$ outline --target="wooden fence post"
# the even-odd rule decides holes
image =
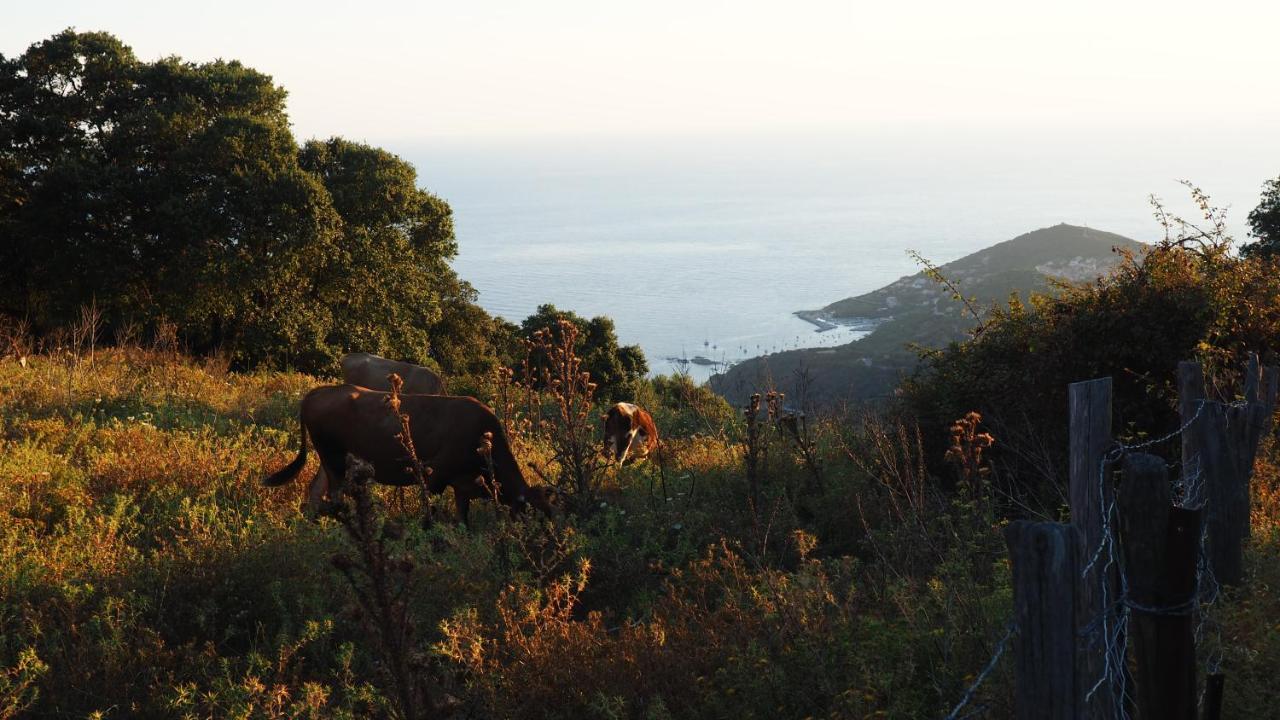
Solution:
[[[1069,589],[1078,583],[1082,552],[1080,531],[1070,524],[1017,521],[1006,527],[1005,535],[1012,566],[1014,614],[1019,633],[1014,645],[1015,685],[1015,717],[1019,720],[1072,720],[1084,716],[1081,686],[1085,684],[1077,677],[1076,597]]]
[[[1223,584],[1238,585],[1243,579],[1243,543],[1250,535],[1250,482],[1258,445],[1269,425],[1275,407],[1277,375],[1276,368],[1260,369],[1256,355],[1251,353],[1244,381],[1245,403],[1229,405],[1206,398],[1202,370],[1198,363],[1186,361],[1179,363],[1180,410],[1183,424],[1190,423],[1183,435],[1183,472],[1195,481],[1188,484],[1194,490],[1189,504],[1204,503],[1208,536],[1209,563],[1217,580]]]
[[[1070,464],[1069,497],[1072,525],[1078,529],[1083,543],[1081,572],[1103,541],[1103,517],[1112,508],[1114,489],[1109,477],[1103,477],[1103,459],[1112,446],[1112,379],[1108,377],[1069,385],[1070,415]],[[1109,708],[1115,704],[1109,688],[1100,689],[1086,708],[1083,697],[1104,673],[1107,639],[1100,640],[1101,628],[1096,622],[1103,614],[1113,612],[1107,605],[1118,598],[1116,567],[1108,573],[1106,558],[1100,558],[1085,577],[1077,575],[1070,586],[1077,588],[1076,631],[1081,634],[1092,625],[1099,636],[1081,638],[1081,649],[1077,656],[1081,696],[1079,700],[1082,716],[1107,717]]]
[[[1188,425],[1200,410],[1199,404],[1206,399],[1202,369],[1198,362],[1190,361],[1179,361],[1177,373],[1180,424],[1186,427],[1181,434],[1182,452],[1182,468],[1184,479],[1189,479],[1200,472],[1200,459],[1198,455],[1198,442],[1195,434],[1204,419],[1202,414],[1193,424]],[[1195,505],[1203,502],[1204,498],[1190,498]]]
[[[1196,570],[1201,532],[1201,511],[1172,507],[1172,494],[1164,461],[1154,455],[1135,453],[1125,456],[1117,504],[1132,618],[1131,625],[1135,662],[1136,697],[1139,717],[1175,720],[1194,720],[1196,713],[1196,665],[1193,618],[1197,590]]]
[[[1209,675],[1206,680],[1206,686],[1204,698],[1203,720],[1221,720],[1221,708],[1224,694],[1225,676],[1220,673]]]
[[[1228,584],[1237,584],[1243,572],[1241,533],[1238,525],[1241,494],[1237,483],[1238,473],[1232,466],[1226,431],[1230,415],[1228,407],[1206,397],[1202,368],[1198,362],[1183,361],[1178,364],[1180,419],[1186,427],[1183,433],[1183,467],[1189,496],[1184,504],[1191,506],[1204,505],[1209,564],[1217,581]],[[1247,495],[1244,499],[1247,511]]]

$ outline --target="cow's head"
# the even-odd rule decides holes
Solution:
[[[603,427],[603,447],[602,452],[611,461],[615,461],[618,448],[619,429],[617,420],[618,416],[616,408],[611,408],[608,413],[601,416]]]
[[[540,511],[548,518],[552,518],[554,514],[553,499],[557,497],[557,491],[553,488],[542,486],[530,486],[514,498],[511,504],[511,514],[514,516],[519,514],[529,507],[533,507]]]
[[[602,417],[604,425],[604,443],[603,452],[610,461],[621,465],[625,460],[629,452],[631,443],[636,433],[629,410],[624,404],[620,403],[609,409],[608,413]]]

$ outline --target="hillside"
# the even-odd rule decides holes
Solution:
[[[620,468],[590,463],[579,485],[568,461],[597,455],[602,402],[585,383],[561,382],[542,394],[504,374],[475,390],[501,414],[526,477],[559,490],[554,522],[529,514],[514,518],[493,501],[473,505],[470,528],[459,525],[447,494],[429,500],[435,522],[424,528],[419,493],[364,487],[350,474],[350,494],[313,519],[298,510],[304,482],[266,489],[260,481],[298,452],[298,399],[322,379],[294,372],[229,373],[225,362],[183,356],[162,343],[102,349],[87,341],[0,359],[0,717],[258,718],[276,720],[370,717],[697,719],[789,717],[943,717],[965,699],[994,717],[1012,717],[1013,662],[993,652],[1009,627],[1012,600],[1003,529],[1006,520],[1055,517],[1063,495],[1053,469],[1064,467],[1067,383],[1102,373],[1113,375],[1115,426],[1157,435],[1178,425],[1167,395],[1149,389],[1170,386],[1177,360],[1209,347],[1225,369],[1240,364],[1230,349],[1247,343],[1274,357],[1280,322],[1274,315],[1205,312],[1280,293],[1274,264],[1174,248],[1038,314],[994,322],[978,341],[948,350],[948,367],[903,394],[912,417],[858,413],[813,420],[778,415],[773,397],[744,415],[685,379],[655,378],[635,387],[635,401],[652,411],[663,438],[659,459]],[[1202,663],[1214,656],[1230,674],[1223,717],[1272,717],[1274,668],[1279,665],[1280,481],[1276,443],[1268,440],[1257,453],[1246,583],[1200,609]],[[1026,432],[1004,432],[997,423],[1011,397],[1035,407]],[[1181,452],[1177,440],[1150,446],[1170,462]],[[32,347],[33,339],[0,336],[12,348]],[[961,417],[970,434],[948,430]]]
[[[679,381],[655,381],[640,398],[663,430],[665,471],[654,463],[595,470],[592,495],[557,514],[554,525],[532,515],[515,520],[489,502],[473,505],[470,530],[459,525],[448,496],[433,498],[435,524],[421,528],[419,493],[376,488],[361,527],[382,528],[357,546],[333,514],[309,520],[298,508],[305,481],[264,489],[260,480],[296,454],[298,399],[323,379],[292,372],[242,374],[180,355],[126,348],[0,357],[0,673],[0,717],[258,718],[267,719],[428,717],[400,713],[374,619],[381,606],[361,605],[356,593],[371,566],[400,598],[398,627],[412,633],[415,673],[436,692],[453,718],[650,718],[939,716],[955,703],[1009,610],[1004,573],[984,578],[967,562],[924,574],[962,596],[963,618],[921,592],[907,615],[883,588],[888,570],[852,560],[862,533],[905,524],[877,508],[857,524],[853,499],[878,494],[882,484],[825,446],[820,487],[781,430],[767,426],[758,438],[774,449],[756,470],[770,479],[759,498],[777,517],[759,515],[745,500],[741,418],[708,392]],[[514,423],[518,458],[532,479],[558,481],[554,447],[566,437],[564,428]],[[1007,673],[984,688],[984,701],[1004,709],[1009,694]],[[995,553],[1000,541],[985,518],[964,531]],[[942,546],[938,536],[904,543],[923,569],[939,563],[915,550]],[[594,422],[585,453],[597,448]],[[763,518],[772,532],[757,537]]]
[[[872,292],[834,302],[819,310],[801,311],[795,314],[814,323],[879,323],[869,336],[839,348],[806,349],[777,353],[746,361],[711,379],[711,388],[736,403],[760,387],[774,385],[798,402],[825,402],[841,399],[869,400],[888,394],[901,374],[913,368],[917,357],[910,346],[939,347],[964,336],[976,323],[966,306],[952,297],[952,291],[920,271]],[[1008,299],[1011,293],[1025,294],[1049,289],[1051,280],[1078,282],[1096,278],[1117,265],[1122,256],[1114,250],[1141,251],[1143,244],[1116,234],[1061,223],[1002,242],[939,267],[941,273],[981,310]]]

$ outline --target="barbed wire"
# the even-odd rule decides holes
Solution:
[[[1175,506],[1184,509],[1194,510],[1202,508],[1207,498],[1204,494],[1204,478],[1199,455],[1197,455],[1188,461],[1184,462],[1180,474],[1174,484],[1174,494]]]
[[[1206,653],[1206,673],[1210,675],[1218,673],[1223,659],[1222,632],[1221,623],[1209,612],[1219,597],[1221,587],[1214,574],[1207,550],[1208,523],[1204,522],[1201,529],[1200,552],[1197,563],[1198,619],[1193,634],[1193,641],[1196,648],[1205,648],[1206,625],[1213,634],[1214,642]],[[1207,688],[1207,683],[1201,689],[1197,702],[1199,708],[1203,707],[1204,693]]]
[[[1118,552],[1113,522],[1117,512],[1115,492],[1108,501],[1106,490],[1107,469],[1121,460],[1129,453],[1159,445],[1181,436],[1202,416],[1209,400],[1202,398],[1197,401],[1194,413],[1175,430],[1160,437],[1132,444],[1118,442],[1101,457],[1098,473],[1098,498],[1102,508],[1101,537],[1080,575],[1084,579],[1102,561],[1101,610],[1079,633],[1094,648],[1100,639],[1104,644],[1102,673],[1086,694],[1087,704],[1104,685],[1110,686],[1115,705],[1113,717],[1128,720],[1132,697],[1128,694],[1127,667],[1127,648],[1130,611],[1165,616],[1198,616],[1194,635],[1196,647],[1201,647],[1206,626],[1214,630],[1217,641],[1207,660],[1209,674],[1219,671],[1222,658],[1221,626],[1208,612],[1220,594],[1220,586],[1213,573],[1207,552],[1208,523],[1203,521],[1199,541],[1194,591],[1183,601],[1161,605],[1147,605],[1130,598],[1127,574]],[[1173,485],[1175,507],[1201,510],[1207,501],[1199,455],[1185,463]],[[990,660],[944,720],[962,720],[982,711],[983,707],[963,716],[959,714],[973,698],[975,692],[995,668],[1017,629],[1015,621],[1010,619],[1005,632]],[[1105,579],[1115,567],[1120,593],[1113,599],[1109,597],[1110,583]],[[1223,404],[1231,408],[1248,406],[1247,399]],[[1203,689],[1199,702],[1203,706]]]
[[[1212,571],[1207,552],[1208,522],[1203,522],[1198,546],[1195,588],[1188,598],[1180,602],[1154,606],[1136,602],[1129,594],[1128,580],[1122,560],[1118,556],[1113,522],[1117,512],[1115,492],[1108,501],[1106,490],[1107,470],[1129,453],[1156,446],[1183,435],[1202,416],[1209,401],[1202,398],[1197,401],[1195,412],[1174,431],[1157,438],[1133,444],[1117,443],[1102,456],[1098,472],[1098,498],[1103,510],[1099,541],[1080,575],[1086,579],[1101,560],[1101,611],[1079,634],[1090,639],[1089,647],[1096,647],[1099,640],[1104,643],[1102,672],[1086,694],[1086,702],[1090,701],[1103,686],[1109,686],[1115,703],[1114,717],[1127,720],[1130,703],[1126,673],[1129,617],[1132,610],[1161,616],[1197,616],[1196,645],[1200,647],[1204,628],[1208,623],[1216,630],[1218,642],[1208,661],[1209,672],[1216,672],[1221,662],[1221,627],[1208,614],[1207,609],[1216,601],[1220,587]],[[1173,483],[1176,506],[1188,509],[1202,509],[1207,501],[1200,459],[1197,455]],[[1110,583],[1106,580],[1114,566],[1119,587],[1118,598],[1110,599]],[[1247,399],[1224,404],[1231,408],[1248,406]]]

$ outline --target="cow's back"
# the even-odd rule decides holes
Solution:
[[[408,484],[414,481],[407,473],[407,454],[397,437],[401,430],[400,419],[388,404],[390,393],[352,384],[317,387],[302,400],[302,420],[325,464],[337,472],[344,468],[346,453],[352,453],[373,464],[379,481],[391,484]],[[495,446],[509,453],[499,422],[491,410],[473,398],[452,396],[401,395],[400,412],[409,416],[415,449],[420,460],[433,468],[433,480],[448,481],[459,473],[479,472],[484,465],[477,451],[485,432],[495,433]]]
[[[389,392],[391,388],[388,376],[393,373],[399,375],[403,382],[401,393],[408,394],[445,395],[446,390],[444,382],[439,375],[427,368],[407,362],[392,360],[368,353],[350,353],[340,360],[344,382],[376,390]]]
[[[380,477],[402,470],[404,453],[395,435],[399,432],[399,421],[385,402],[386,393],[350,384],[316,387],[303,398],[301,409],[302,422],[311,436],[313,444],[327,466],[338,472],[345,467],[346,454],[351,453],[373,464]]]

